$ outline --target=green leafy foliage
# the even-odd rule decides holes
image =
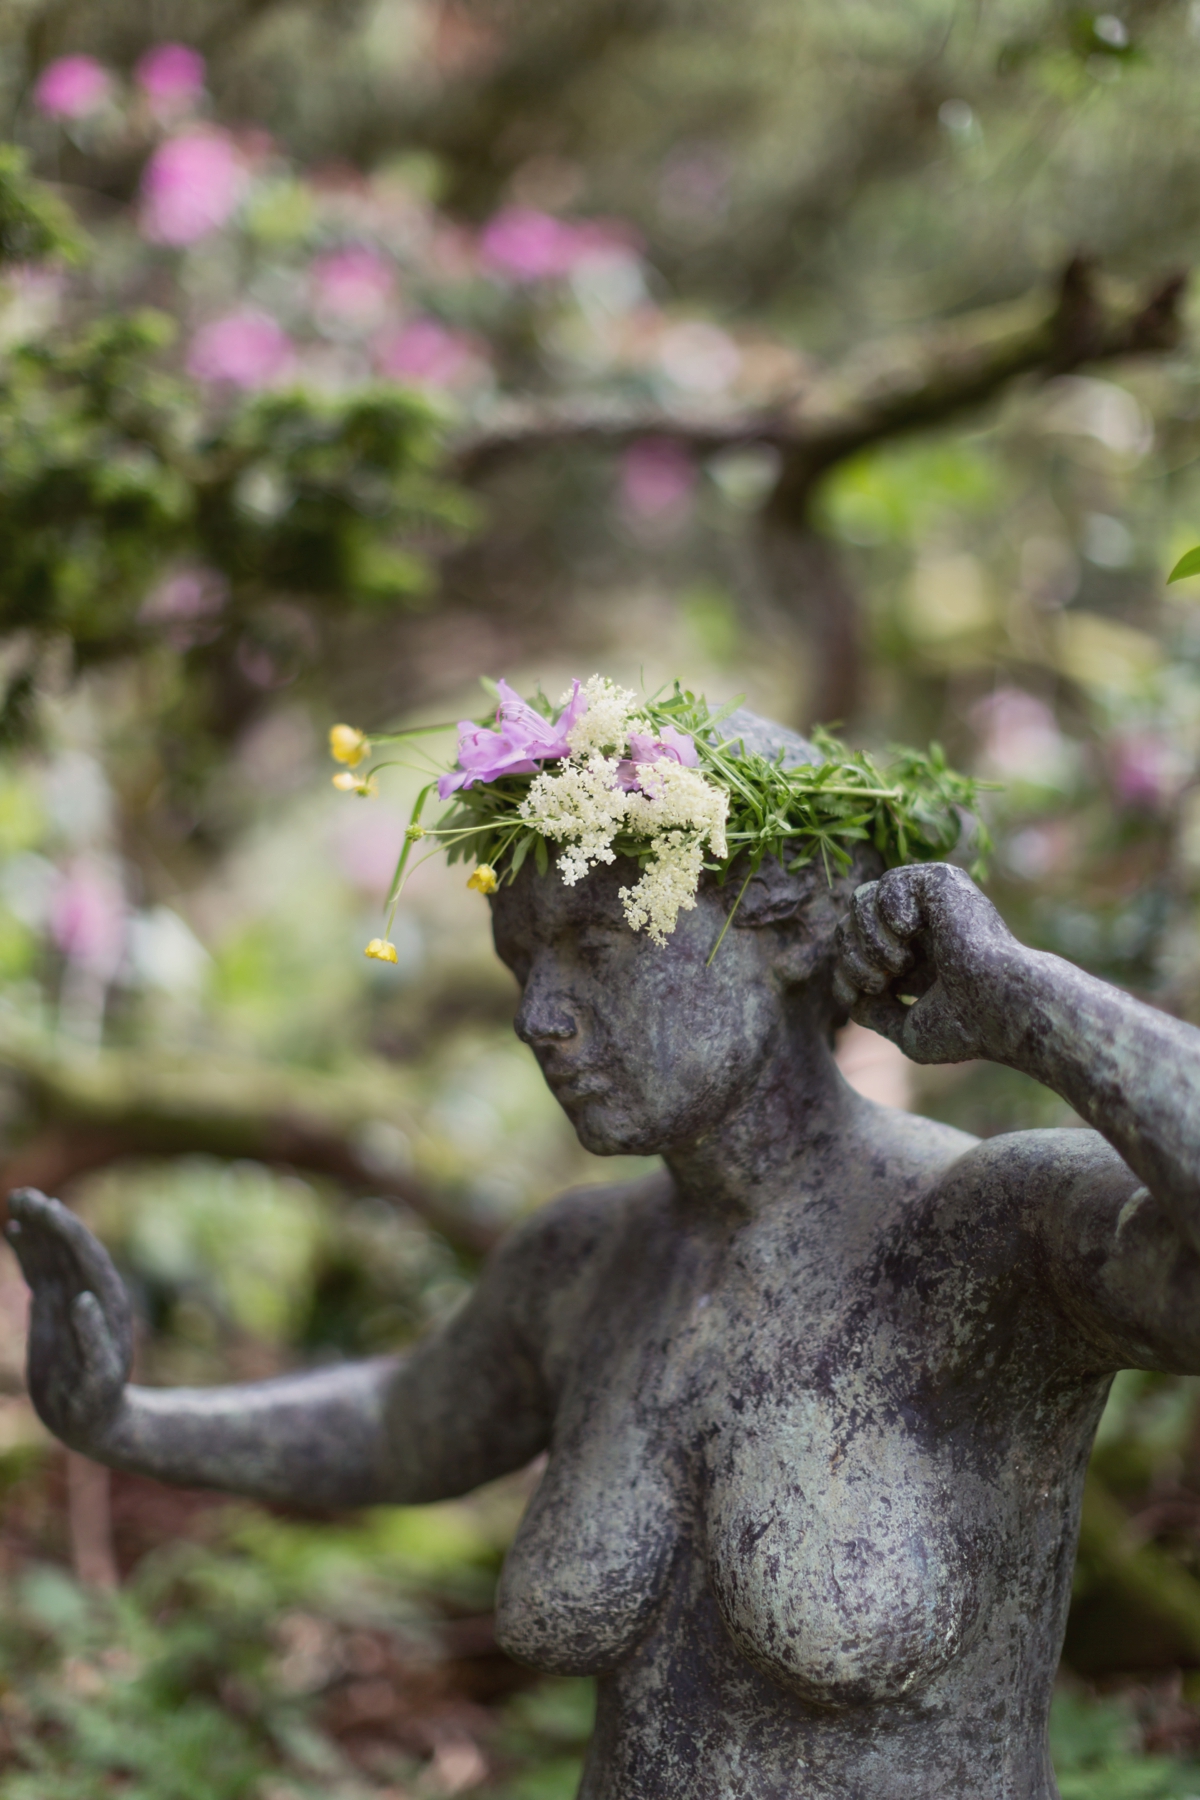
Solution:
[[[1196,547],[1184,554],[1173,567],[1167,577],[1168,585],[1176,581],[1190,577],[1200,573],[1200,547]]]
[[[149,1800],[359,1800],[395,1792],[419,1770],[432,1732],[463,1734],[451,1685],[438,1675],[443,1609],[486,1601],[494,1574],[495,1552],[462,1508],[425,1508],[380,1515],[349,1529],[288,1524],[250,1510],[228,1512],[206,1542],[180,1543],[149,1557],[119,1595],[96,1594],[53,1565],[33,1563],[4,1591],[0,1630],[5,1800],[96,1800],[113,1793]],[[499,1710],[487,1749],[496,1777],[489,1791],[508,1800],[568,1799],[591,1722],[591,1683],[552,1681],[529,1685]],[[358,1756],[353,1719],[370,1696],[390,1695],[391,1710],[380,1717],[369,1765]]]
[[[1119,1700],[1099,1701],[1068,1691],[1056,1695],[1050,1722],[1051,1747],[1062,1800],[1193,1800],[1200,1786],[1200,1763],[1140,1753],[1136,1721],[1128,1704]]]
[[[7,266],[56,259],[75,262],[82,254],[80,235],[66,207],[39,182],[29,176],[27,155],[13,144],[0,144],[0,273]]]
[[[229,600],[216,624],[217,636],[236,630],[280,592],[331,607],[408,603],[424,593],[429,572],[416,540],[466,524],[468,509],[435,474],[438,438],[434,415],[420,398],[391,387],[326,399],[297,391],[248,401],[217,421],[204,420],[188,387],[162,365],[174,328],[162,314],[144,312],[103,321],[73,342],[20,346],[0,368],[0,459],[7,475],[0,498],[0,553],[7,571],[0,601],[0,632],[67,633],[82,664],[146,646],[163,624],[144,608],[155,582],[174,565],[201,564],[226,583]]]

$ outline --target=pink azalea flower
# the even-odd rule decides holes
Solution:
[[[188,351],[187,366],[189,373],[201,380],[226,383],[247,390],[267,388],[290,371],[294,361],[292,341],[273,317],[253,309],[245,309],[210,322],[197,332]]]
[[[71,120],[81,119],[99,109],[109,97],[112,87],[112,80],[107,70],[92,57],[85,55],[72,55],[55,60],[42,71],[33,90],[34,105],[47,117]]]
[[[1142,730],[1122,734],[1110,745],[1110,760],[1114,787],[1121,802],[1132,808],[1158,808],[1174,800],[1190,772],[1187,759],[1170,739],[1154,731]]]
[[[628,739],[630,755],[618,764],[617,783],[625,791],[640,790],[649,795],[655,794],[656,785],[651,771],[654,764],[669,761],[687,767],[697,767],[699,759],[693,738],[670,725],[665,725],[659,738],[654,738],[646,733],[631,732]]]
[[[144,623],[161,629],[169,642],[178,648],[185,649],[211,639],[219,629],[217,618],[230,596],[228,582],[218,570],[200,565],[178,568],[164,578],[148,593],[139,610],[139,619]]]
[[[1003,686],[977,703],[972,711],[972,720],[981,737],[982,762],[985,770],[1007,780],[1053,781],[1063,768],[1066,745],[1051,708],[1039,698],[1017,688]]]
[[[127,926],[127,905],[119,883],[102,861],[80,857],[61,878],[53,897],[49,926],[55,944],[68,959],[110,980],[120,962]]]
[[[556,722],[550,721],[521,699],[503,679],[498,684],[500,702],[497,711],[497,730],[477,726],[471,721],[459,721],[458,760],[460,772],[443,775],[438,782],[439,797],[444,800],[460,788],[469,788],[477,781],[490,781],[503,775],[536,774],[543,761],[562,759],[570,754],[568,732],[588,708],[578,680],[574,681],[572,695]]]
[[[624,509],[636,519],[658,523],[682,514],[691,502],[697,480],[695,466],[688,452],[670,438],[643,438],[631,445],[623,457],[620,472],[620,494]]]
[[[352,325],[368,326],[376,322],[385,309],[395,284],[395,272],[391,261],[369,246],[357,245],[330,252],[316,258],[311,271],[315,304],[319,312]]]
[[[472,340],[432,319],[420,318],[380,338],[375,345],[376,365],[380,373],[389,379],[416,385],[440,388],[451,386],[478,361]]]
[[[485,227],[480,239],[480,252],[484,264],[500,274],[522,281],[536,281],[563,275],[569,271],[578,254],[579,240],[576,228],[549,214],[529,208],[509,208],[501,211]]]
[[[167,140],[155,150],[142,175],[142,234],[150,241],[179,247],[195,242],[223,226],[235,210],[244,187],[245,173],[231,138],[223,132],[195,130]]]
[[[203,93],[205,82],[205,58],[193,49],[179,43],[168,43],[154,47],[142,56],[135,69],[135,81],[155,108],[168,112],[184,109],[194,104]]]

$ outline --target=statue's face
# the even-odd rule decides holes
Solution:
[[[527,863],[514,885],[502,887],[493,900],[494,936],[498,953],[523,987],[514,1029],[534,1051],[550,1086],[587,1149],[600,1154],[658,1154],[695,1143],[720,1125],[751,1090],[783,1020],[780,993],[769,968],[769,931],[730,929],[711,967],[705,964],[727,916],[721,899],[702,888],[694,911],[683,913],[665,948],[627,926],[617,890],[637,880],[637,865],[622,861],[595,869],[572,889],[554,871],[539,878]]]

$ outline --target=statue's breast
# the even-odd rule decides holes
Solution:
[[[895,1701],[920,1689],[967,1647],[989,1599],[997,1529],[987,1498],[954,1473],[949,1456],[921,1443],[879,1403],[804,1390],[783,1396],[759,1396],[710,1440],[705,1509],[709,1577],[726,1627],[741,1652],[760,1669],[814,1703],[835,1707]]]
[[[682,1403],[692,1359],[688,1272],[651,1241],[623,1263],[619,1278],[605,1285],[583,1319],[561,1379],[553,1439],[546,1471],[509,1549],[497,1596],[496,1637],[511,1655],[538,1668],[564,1673],[599,1673],[619,1663],[641,1639],[665,1592],[683,1528],[687,1430]]]

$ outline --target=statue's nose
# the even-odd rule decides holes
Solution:
[[[532,1047],[540,1043],[568,1040],[576,1035],[576,1022],[557,996],[527,988],[525,997],[514,1019],[514,1030],[521,1040]]]

